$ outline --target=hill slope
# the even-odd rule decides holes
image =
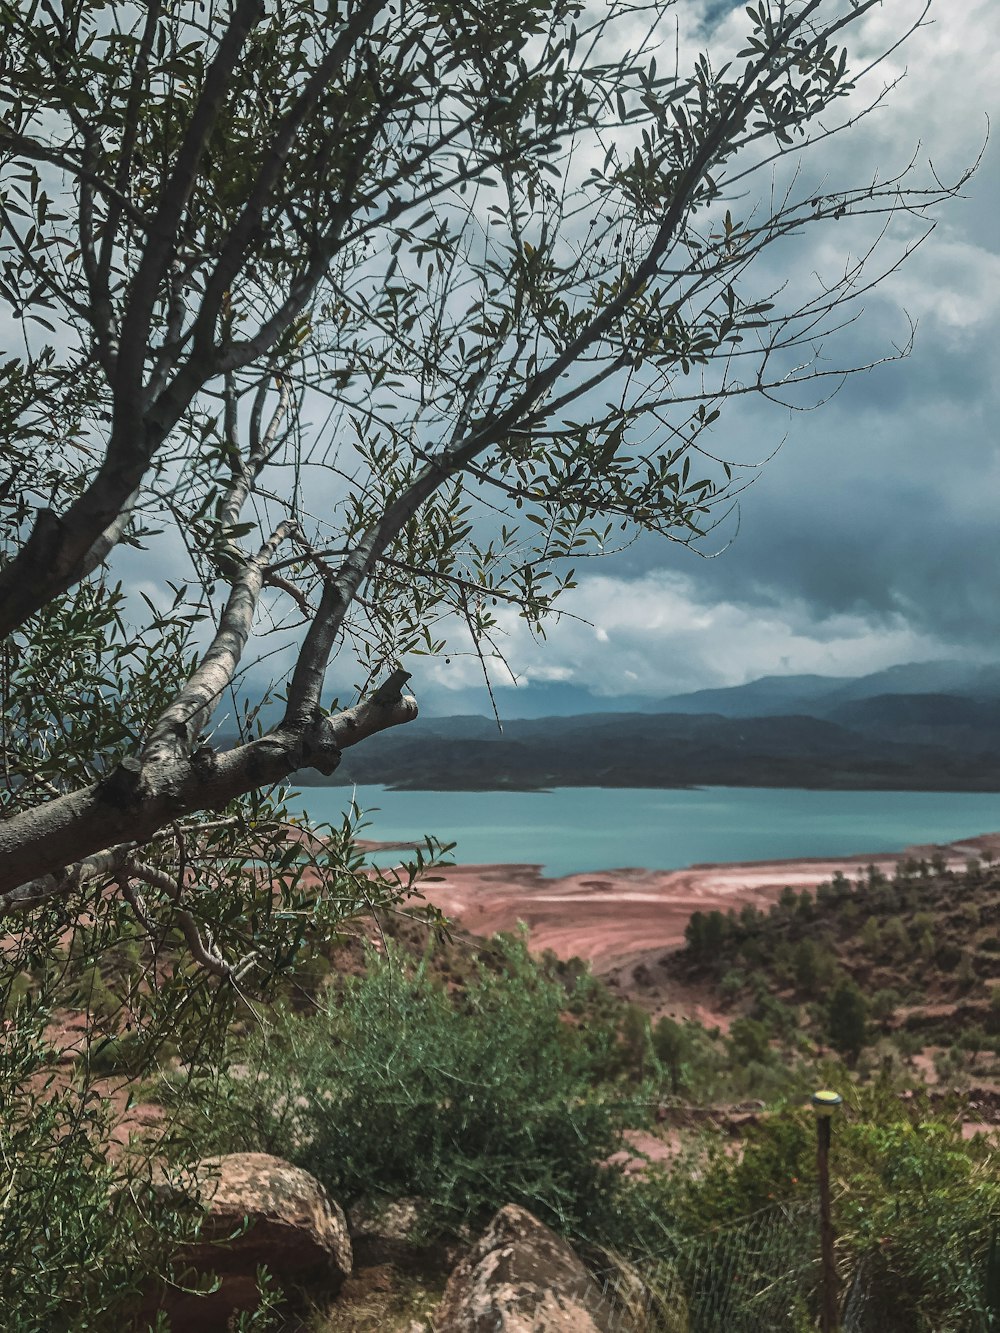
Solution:
[[[600,714],[507,722],[502,733],[484,718],[431,718],[371,738],[363,746],[347,751],[332,779],[335,784],[378,784],[411,789],[533,789],[558,786],[678,787],[702,785],[901,790],[1000,790],[1000,711],[965,699],[930,695],[928,704],[911,696],[891,696],[888,704],[873,700],[842,704],[835,720],[801,714],[735,718],[717,714]]]

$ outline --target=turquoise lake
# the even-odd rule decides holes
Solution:
[[[352,790],[359,805],[369,812],[362,836],[381,841],[414,841],[428,834],[457,845],[451,855],[459,863],[535,863],[551,876],[632,866],[671,870],[695,863],[806,857],[847,857],[867,853],[900,851],[916,843],[944,843],[1000,829],[1000,793],[817,791],[794,789],[712,788],[694,790],[561,788],[546,792],[394,791],[371,785]],[[308,812],[313,819],[339,823],[352,798],[351,787],[306,788],[290,806]],[[399,852],[381,857],[384,862],[398,860]]]

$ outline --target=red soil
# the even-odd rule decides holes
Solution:
[[[847,858],[695,865],[682,870],[621,869],[546,879],[537,865],[459,865],[429,872],[421,886],[425,898],[470,932],[481,935],[515,929],[520,921],[528,927],[530,944],[536,952],[549,948],[562,958],[577,956],[589,961],[597,974],[619,973],[631,963],[681,946],[687,922],[694,911],[738,909],[748,902],[760,907],[774,901],[786,886],[813,889],[839,871],[851,878],[862,874],[870,863],[888,873],[907,855],[920,857],[939,849],[952,865],[961,867],[969,857],[986,852],[1000,853],[1000,834],[992,834],[939,848],[917,846],[902,853],[862,854]]]

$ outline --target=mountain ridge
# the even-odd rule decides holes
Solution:
[[[478,712],[441,716],[421,714],[413,723],[371,736],[364,745],[346,750],[340,766],[329,779],[305,771],[296,777],[296,785],[382,785],[399,788],[442,790],[537,789],[561,786],[657,787],[738,786],[838,789],[1000,791],[1000,666],[942,661],[906,664],[854,678],[807,675],[762,677],[743,685],[697,691],[622,708],[508,718],[501,723]]]

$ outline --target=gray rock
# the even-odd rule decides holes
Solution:
[[[365,1197],[348,1208],[347,1218],[354,1252],[356,1269],[391,1264],[403,1271],[437,1272],[444,1275],[450,1272],[468,1250],[471,1235],[445,1240],[429,1224],[429,1205],[420,1197],[406,1197],[396,1200]]]
[[[187,1333],[223,1329],[232,1312],[256,1309],[259,1303],[256,1271],[263,1264],[282,1289],[308,1284],[335,1293],[352,1271],[352,1249],[344,1213],[312,1175],[277,1157],[261,1153],[239,1153],[206,1159],[161,1183],[159,1192],[193,1199],[206,1212],[198,1240],[184,1245],[176,1257],[177,1264],[195,1274],[216,1273],[220,1288],[209,1296],[192,1295],[170,1287],[145,1304],[143,1314],[162,1308],[170,1315],[172,1326]]]
[[[600,1289],[568,1244],[523,1208],[509,1204],[498,1212],[480,1238],[453,1272],[432,1324],[437,1333],[611,1333],[611,1311]]]

